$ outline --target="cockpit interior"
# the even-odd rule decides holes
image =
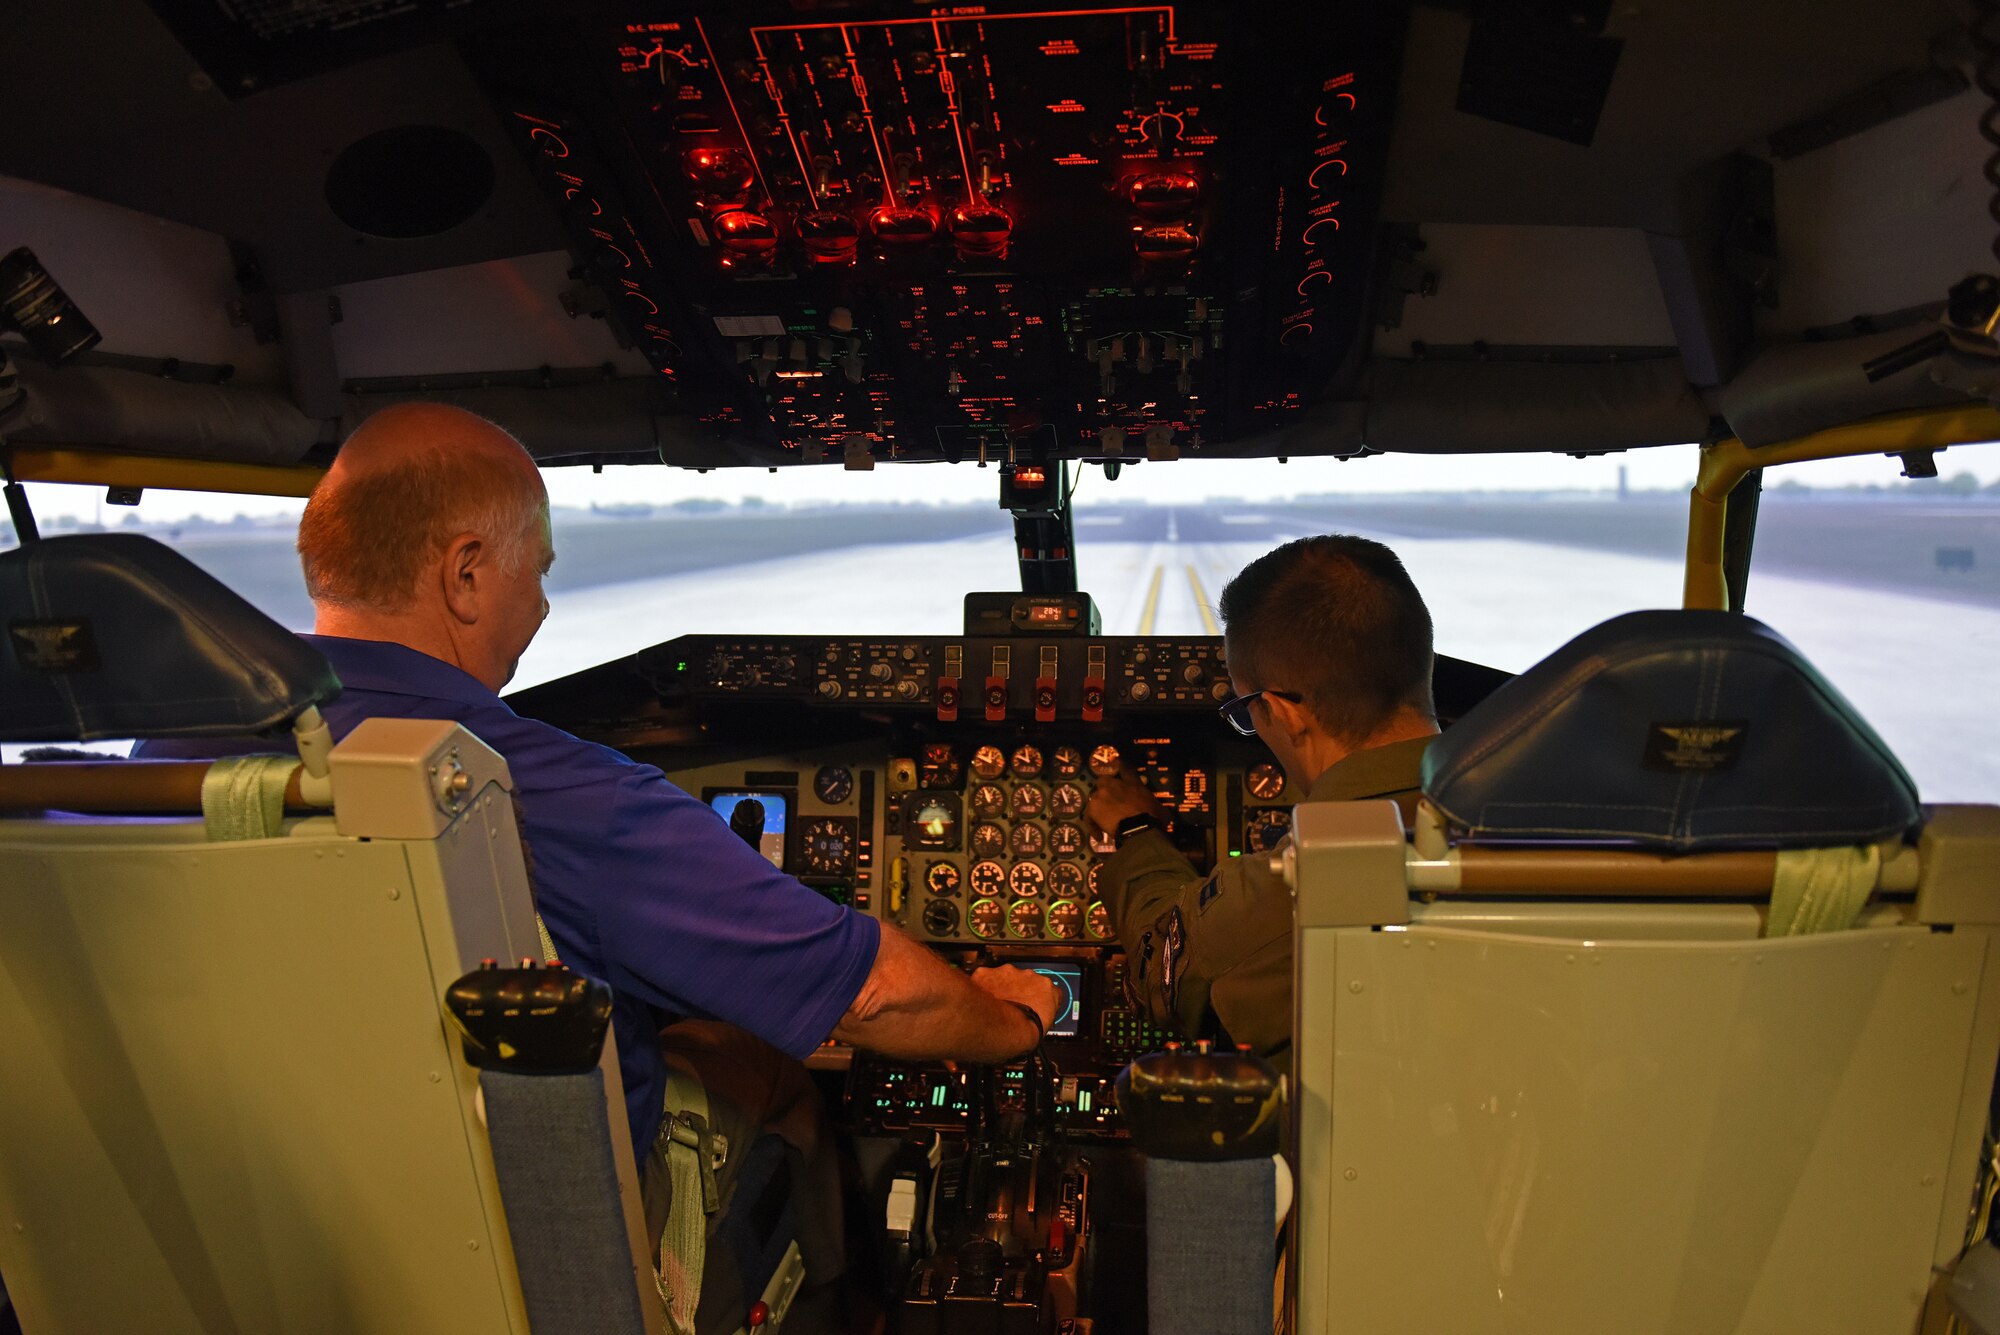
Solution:
[[[16,0],[0,23],[0,472],[8,507],[0,600],[0,1332],[1018,1335],[1999,1333],[2000,790],[1933,793],[1886,723],[1751,596],[1762,498],[1792,464],[1863,458],[1892,486],[1925,482],[2000,436],[2000,5],[1991,0],[1355,0],[1338,4],[824,0]],[[51,523],[56,491],[142,508],[148,494],[307,498],[362,422],[410,402],[464,408],[518,439],[545,476],[976,477],[1004,533],[1006,585],[946,590],[959,624],[826,630],[806,536],[758,596],[799,619],[750,632],[608,603],[644,633],[505,695],[513,712],[657,769],[789,878],[963,970],[1005,963],[1045,976],[1061,1001],[1039,1047],[1004,1063],[888,1057],[830,1036],[802,1061],[836,1144],[845,1270],[831,1307],[813,1307],[795,1161],[721,1140],[693,1113],[673,1194],[701,1200],[732,1152],[733,1194],[670,1258],[632,1152],[605,982],[563,966],[538,914],[513,761],[453,719],[374,718],[335,738],[321,713],[342,687],[265,592],[265,547],[216,574],[150,533]],[[1216,718],[1238,693],[1210,585],[1185,557],[1200,634],[1161,627],[1157,569],[1142,612],[1106,614],[1075,492],[1169,472],[1200,478],[1201,543],[1278,543],[1254,509],[1279,460],[1299,497],[1398,456],[1439,466],[1687,450],[1699,465],[1671,507],[1669,596],[1504,667],[1439,651],[1422,802],[1316,802],[1263,741]],[[1118,839],[1085,818],[1098,784],[1134,776],[1197,877],[1253,863],[1291,888],[1291,1040],[1274,1054],[1157,1013],[1101,881]],[[1888,539],[1983,618],[2000,602],[2000,484],[1973,481],[1941,537],[1915,520]],[[1972,609],[1899,646],[1895,698],[1971,736],[1987,626]],[[283,766],[20,750],[255,735]],[[841,574],[843,606],[897,607],[916,564]],[[1908,639],[1850,612],[1830,637]]]

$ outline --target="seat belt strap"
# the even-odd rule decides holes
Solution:
[[[1774,937],[1846,930],[1854,926],[1881,876],[1881,848],[1872,845],[1781,850],[1777,855],[1772,893],[1764,936]]]
[[[729,1140],[710,1126],[707,1092],[698,1078],[669,1063],[664,1116],[655,1148],[667,1168],[670,1185],[668,1220],[662,1235],[656,1278],[670,1324],[677,1335],[692,1335],[703,1277],[708,1219],[721,1207],[716,1172],[728,1161]]]
[[[221,758],[211,763],[202,780],[201,798],[206,838],[213,843],[273,838],[282,832],[285,791],[292,773],[301,765],[297,757],[273,754]]]

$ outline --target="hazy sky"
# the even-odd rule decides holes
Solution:
[[[1251,500],[1327,491],[1370,492],[1481,490],[1613,489],[1622,464],[1634,489],[1687,489],[1695,475],[1696,449],[1682,445],[1579,460],[1563,456],[1379,456],[1344,463],[1326,458],[1239,461],[1186,459],[1170,463],[1128,465],[1119,479],[1109,483],[1095,466],[1084,467],[1076,496],[1079,507],[1119,500],[1193,505],[1218,496]],[[973,465],[884,465],[863,474],[820,465],[781,470],[727,469],[701,474],[686,470],[643,466],[608,468],[600,476],[580,468],[551,468],[545,473],[555,505],[584,507],[592,503],[662,503],[696,496],[734,502],[755,495],[772,502],[907,500],[966,502],[997,501],[997,470]],[[239,513],[297,512],[303,502],[161,491],[147,493],[139,512],[148,521],[166,521],[196,514],[225,519]],[[1871,457],[1792,466],[1781,474],[1817,486],[1897,481],[1900,466],[1889,458]],[[42,485],[29,488],[39,515],[119,516],[96,488]],[[1971,470],[1986,484],[2000,479],[2000,445],[1962,446],[1939,457],[1942,475]]]

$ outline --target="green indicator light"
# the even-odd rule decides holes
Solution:
[[[1234,857],[1240,857],[1241,855],[1240,851],[1236,850],[1231,850],[1229,856]]]
[[[943,1086],[938,1086],[934,1088],[931,1103],[936,1107],[943,1107],[947,1096],[947,1089]]]
[[[1092,1110],[1093,1096],[1089,1090],[1083,1090],[1078,1093],[1077,1106],[1081,1112],[1088,1113]]]
[[[688,664],[684,661],[677,662],[677,672],[686,672]]]

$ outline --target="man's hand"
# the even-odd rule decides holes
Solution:
[[[970,974],[971,981],[984,991],[1000,999],[1026,1006],[1040,1018],[1042,1032],[1046,1033],[1055,1021],[1062,1004],[1061,995],[1052,980],[1040,973],[1007,965],[977,969]]]
[[[1106,836],[1112,835],[1123,821],[1140,814],[1149,815],[1164,825],[1169,817],[1156,798],[1128,770],[1121,769],[1115,773],[1100,777],[1086,807],[1086,820],[1095,831]]]

